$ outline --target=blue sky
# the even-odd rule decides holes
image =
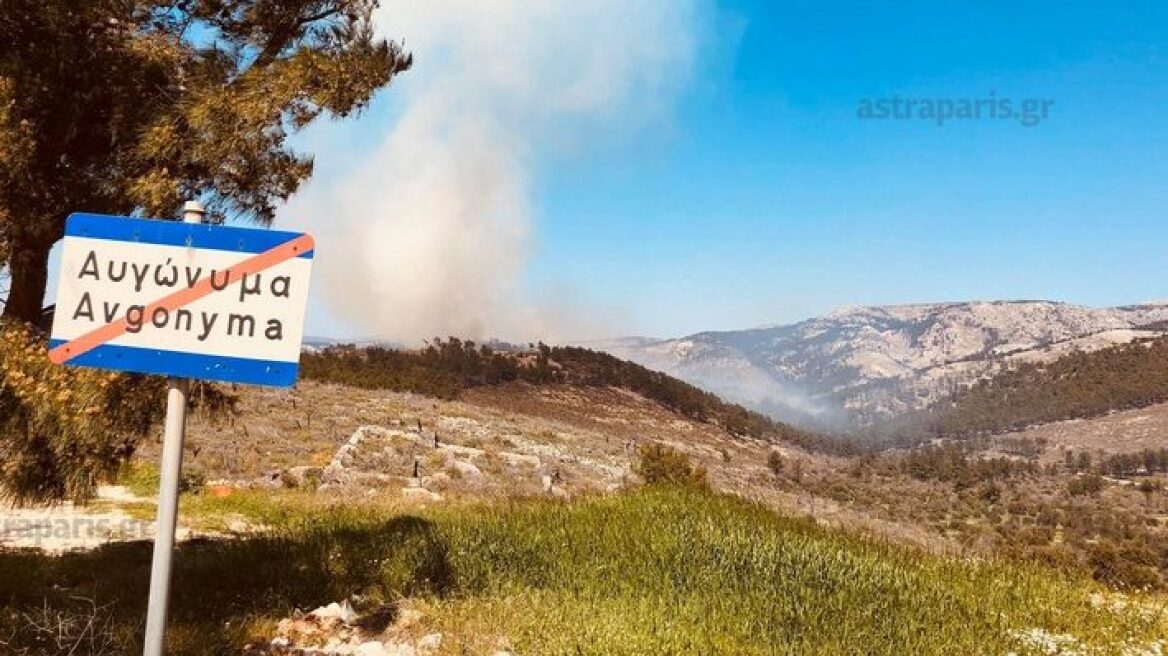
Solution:
[[[759,2],[744,0],[627,3],[542,5],[544,14],[532,17],[520,5],[455,3],[450,10],[392,1],[381,16],[390,37],[400,27],[418,65],[379,97],[362,119],[316,128],[301,142],[317,153],[318,173],[283,225],[323,230],[319,262],[333,252],[353,253],[317,285],[309,320],[309,334],[398,337],[455,333],[535,337],[557,322],[560,337],[585,338],[631,334],[666,336],[796,321],[849,305],[988,299],[1048,299],[1100,306],[1163,300],[1168,223],[1168,4],[1156,2]],[[1014,120],[859,120],[860,103],[883,98],[950,100],[991,97],[1019,104],[1030,99],[1052,101],[1047,118],[1029,128]],[[452,189],[472,211],[482,202],[489,229],[476,233],[475,216],[430,216],[431,207]],[[495,145],[502,155],[482,168],[459,162],[465,145]],[[580,100],[575,83],[613,106],[554,112]],[[513,240],[490,237],[514,228],[502,214],[523,214]],[[462,192],[501,171],[497,190]],[[497,52],[502,64],[478,81],[478,64],[493,65]],[[484,127],[460,142],[455,136],[465,124]],[[596,63],[612,67],[611,80],[596,79]],[[382,246],[402,235],[398,250],[383,256]],[[498,267],[479,251],[502,249]],[[553,314],[522,326],[511,318]],[[365,230],[366,216],[393,217]],[[507,5],[516,15],[497,17],[493,8]],[[397,180],[417,169],[426,180]],[[384,264],[408,260],[405,270]]]
[[[719,26],[704,47],[705,60],[666,129],[646,131],[622,146],[577,162],[550,162],[538,172],[538,246],[527,278],[535,286],[551,280],[628,312],[640,333],[662,335],[798,320],[842,305],[999,298],[1044,298],[1096,305],[1122,304],[1164,298],[1168,223],[1168,3],[725,2],[719,6]],[[857,120],[858,101],[877,97],[980,98],[994,91],[998,97],[1054,99],[1048,119],[1029,129],[1009,120],[954,121],[940,127],[926,120]]]

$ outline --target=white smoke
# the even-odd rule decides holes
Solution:
[[[410,342],[445,334],[522,340],[580,336],[584,312],[565,311],[570,299],[551,304],[533,299],[524,283],[534,224],[532,186],[541,166],[570,157],[592,156],[597,143],[611,144],[627,134],[665,120],[693,70],[702,18],[701,0],[576,1],[462,0],[435,2],[394,0],[384,2],[376,18],[379,31],[415,54],[415,66],[388,90],[389,100],[398,108],[387,134],[364,134],[365,141],[341,171],[327,172],[324,184],[312,184],[292,205],[293,214],[316,217],[305,222],[319,242],[315,284],[334,311],[366,333]],[[337,167],[326,142],[315,147],[321,167]]]

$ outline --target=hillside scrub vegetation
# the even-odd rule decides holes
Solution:
[[[1111,587],[1124,590],[1165,590],[1168,585],[1168,543],[1165,539],[1163,479],[1144,469],[1144,463],[1159,463],[1158,449],[1091,459],[1086,451],[1065,450],[1063,458],[1003,457],[985,449],[981,439],[948,440],[938,444],[851,460],[843,471],[824,467],[804,479],[804,489],[897,521],[927,528],[961,546],[962,552],[991,554],[1021,562],[1034,562],[1090,576]],[[1134,481],[1112,479],[1117,469]]]
[[[452,337],[430,341],[422,350],[402,350],[380,347],[335,346],[303,354],[301,361],[302,376],[309,379],[367,388],[420,393],[446,399],[456,398],[461,390],[473,387],[520,382],[535,385],[609,386],[632,391],[688,418],[717,425],[734,434],[809,443],[815,442],[817,437],[773,420],[761,414],[724,401],[715,395],[663,373],[599,352],[579,347],[538,345],[530,348],[492,347]]]
[[[1158,449],[1145,449],[1139,452],[1110,454],[1104,457],[1096,467],[1100,472],[1113,477],[1130,477],[1139,475],[1158,474],[1168,474],[1168,448],[1160,448]]]
[[[439,654],[488,653],[503,646],[516,654],[926,654],[1043,654],[1048,634],[1083,653],[1118,654],[1151,648],[1166,633],[1162,615],[1141,610],[1150,602],[1135,594],[1116,604],[1099,604],[1103,592],[1094,583],[1039,567],[943,558],[818,526],[812,521],[782,516],[737,498],[692,488],[652,487],[568,504],[549,500],[435,508],[404,515],[371,507],[325,507],[270,497],[258,506],[255,495],[208,501],[255,514],[276,532],[246,540],[210,540],[181,544],[177,555],[167,653],[182,656],[238,653],[244,644],[265,644],[280,617],[353,596],[359,613],[397,615],[406,606],[423,613],[416,631],[443,633]],[[28,618],[93,616],[110,653],[136,653],[150,558],[148,543],[125,543],[56,558],[25,552],[0,553],[0,638],[11,653],[44,653],[44,636]]]
[[[0,496],[19,502],[88,497],[99,479],[113,476],[132,452],[135,445],[160,418],[164,407],[165,379],[55,366],[48,359],[44,340],[18,323],[7,322],[0,326]]]
[[[1092,352],[1076,352],[1050,362],[1025,362],[1007,367],[992,377],[979,381],[934,406],[916,420],[919,430],[929,435],[961,436],[1011,431],[1042,423],[1099,416],[1114,411],[1139,408],[1168,401],[1168,336],[1124,344]]]
[[[97,483],[112,478],[134,453],[136,445],[160,422],[165,405],[166,380],[161,377],[136,375],[82,368],[56,366],[49,361],[44,336],[18,322],[0,321],[0,500],[25,503],[68,499],[82,501],[91,495]],[[237,399],[220,387],[198,383],[192,393],[192,407],[217,414],[231,412]]]
[[[707,487],[707,471],[703,466],[692,463],[687,455],[668,446],[656,442],[639,445],[638,450],[638,459],[633,470],[648,484],[665,484],[686,486]]]
[[[969,454],[963,445],[950,442],[940,445],[922,447],[904,454],[899,462],[905,473],[919,480],[935,480],[951,483],[959,489],[969,487],[980,482],[987,482],[1037,474],[1039,470],[1032,462],[1004,457],[988,458]]]

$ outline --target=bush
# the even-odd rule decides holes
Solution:
[[[0,495],[20,503],[66,498],[83,499],[89,496],[97,482],[112,476],[163,412],[165,379],[58,366],[50,363],[43,339],[21,324],[0,324]]]
[[[980,500],[988,504],[995,504],[1001,499],[1002,491],[1000,487],[995,483],[991,481],[983,484],[977,489],[977,495]]]
[[[776,478],[780,476],[782,472],[784,464],[784,460],[781,454],[777,451],[771,451],[768,456],[767,461],[767,467]]]
[[[638,447],[638,461],[635,468],[636,473],[642,477],[647,484],[668,484],[686,486],[707,487],[707,472],[703,466],[692,464],[688,455],[660,443],[651,443]]]
[[[1077,477],[1068,482],[1067,487],[1068,493],[1073,496],[1093,496],[1097,495],[1102,491],[1104,484],[1102,477],[1097,474],[1089,474]]]
[[[56,365],[49,362],[44,337],[20,323],[0,323],[0,497],[21,503],[66,499],[83,500],[90,496],[97,482],[112,479],[146,434],[161,419],[165,406],[166,381],[163,377],[135,375]],[[216,414],[234,411],[238,398],[211,384],[197,384],[192,392],[192,405]]]
[[[1090,548],[1089,561],[1094,577],[1101,582],[1120,590],[1147,590],[1159,588],[1163,583],[1159,574],[1151,563],[1155,557],[1148,553],[1148,549],[1132,545],[1117,546],[1107,541],[1103,541]]]
[[[126,486],[134,495],[145,497],[154,497],[159,495],[161,473],[158,467],[152,463],[146,463],[139,460],[127,463],[117,480],[118,484]],[[206,473],[196,469],[184,469],[180,472],[179,483],[179,492],[183,494],[200,494],[206,491],[207,483]],[[284,484],[289,487],[296,487],[290,485]]]

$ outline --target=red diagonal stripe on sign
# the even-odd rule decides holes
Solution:
[[[246,275],[254,274],[315,249],[314,239],[309,235],[304,234],[244,260],[227,269],[227,286],[239,281]],[[116,321],[106,324],[49,351],[49,359],[56,364],[62,364],[124,334],[129,326],[128,318],[124,317]],[[144,307],[142,317],[151,317],[156,310],[161,308],[171,312],[196,301],[216,291],[211,285],[211,279],[209,275],[191,287],[177,291]]]

